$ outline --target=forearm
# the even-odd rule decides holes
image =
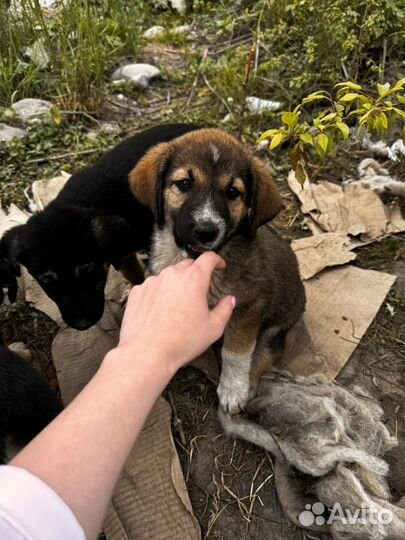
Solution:
[[[39,435],[23,450],[18,454],[11,464],[28,470],[40,478],[56,491],[72,510],[85,531],[87,538],[95,538],[100,529],[110,499],[121,470],[150,410],[171,376],[164,359],[148,358],[148,351],[139,351],[136,358],[126,350],[115,349],[108,354],[99,370],[92,380],[73,402]]]

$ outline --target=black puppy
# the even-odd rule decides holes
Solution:
[[[94,164],[73,174],[56,198],[41,212],[31,217],[26,224],[15,227],[7,232],[0,241],[0,255],[3,271],[0,275],[0,288],[9,286],[9,296],[15,294],[15,282],[12,277],[19,274],[20,264],[24,265],[50,298],[56,302],[66,323],[79,330],[85,330],[97,322],[102,317],[104,306],[104,290],[109,264],[121,270],[126,257],[141,249],[149,249],[154,219],[151,211],[138,201],[131,192],[128,179],[129,173],[148,150],[159,143],[169,141],[199,127],[191,124],[168,124],[154,127],[125,140],[110,151]],[[139,279],[136,268],[132,267],[133,282]]]
[[[53,398],[49,388],[36,370],[16,354],[4,346],[0,344],[0,464],[5,463],[7,457],[7,445],[19,449],[27,444],[58,415],[62,408]]]

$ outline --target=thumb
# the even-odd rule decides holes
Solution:
[[[214,332],[218,334],[218,339],[223,333],[226,325],[231,317],[234,308],[236,304],[236,298],[232,296],[227,296],[222,298],[211,311],[211,319],[213,322],[214,329],[213,327]]]

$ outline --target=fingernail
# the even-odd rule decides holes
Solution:
[[[232,296],[231,299],[232,307],[235,308],[237,302],[236,297]]]

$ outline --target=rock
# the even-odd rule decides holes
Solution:
[[[20,139],[26,136],[26,131],[15,127],[9,126],[6,124],[0,123],[0,146],[8,146],[12,140],[16,138]]]
[[[97,130],[93,130],[89,131],[86,135],[87,138],[91,140],[95,140],[98,136],[103,134],[112,135],[117,135],[119,134],[121,130],[118,124],[116,123],[111,123],[105,122],[100,125],[99,126]]]
[[[187,34],[191,32],[193,28],[191,24],[186,24],[177,26],[173,29],[173,33],[183,35],[183,34]]]
[[[12,342],[8,347],[8,348],[23,359],[29,362],[32,358],[32,354],[25,343],[23,342]]]
[[[13,2],[9,2],[9,8],[11,13],[17,15],[22,16],[26,16],[26,5],[25,7],[26,0],[14,0]],[[45,15],[52,14],[54,10],[58,7],[58,0],[39,0],[38,2],[39,6]]]
[[[234,120],[234,115],[230,113],[229,113],[225,115],[222,120],[222,123],[228,123]]]
[[[185,25],[180,25],[173,28],[172,33],[175,35],[179,36],[183,36],[187,38],[187,40],[192,40],[197,38],[197,34],[193,29],[193,25],[189,24],[183,24]]]
[[[129,64],[115,70],[110,79],[116,84],[120,84],[125,82],[129,82],[133,83],[139,87],[144,89],[147,88],[151,79],[161,76],[160,70],[155,66],[148,64]]]
[[[178,13],[183,14],[186,10],[186,0],[170,0],[171,5],[173,9],[175,9]]]
[[[143,35],[144,38],[151,41],[157,38],[159,38],[165,35],[166,31],[164,27],[162,26],[157,25],[151,27],[144,32]]]
[[[280,110],[282,107],[282,103],[278,101],[262,99],[254,96],[250,96],[246,98],[246,103],[247,107],[250,112],[259,113],[266,111],[270,111],[274,112]]]
[[[34,123],[51,122],[51,119],[49,115],[50,110],[53,104],[45,100],[30,98],[20,100],[12,105],[12,109],[16,112],[16,117],[24,123],[30,124]]]
[[[45,69],[49,64],[50,60],[44,44],[44,40],[39,39],[34,42],[32,46],[27,48],[24,54],[31,59],[34,64],[40,69]]]

